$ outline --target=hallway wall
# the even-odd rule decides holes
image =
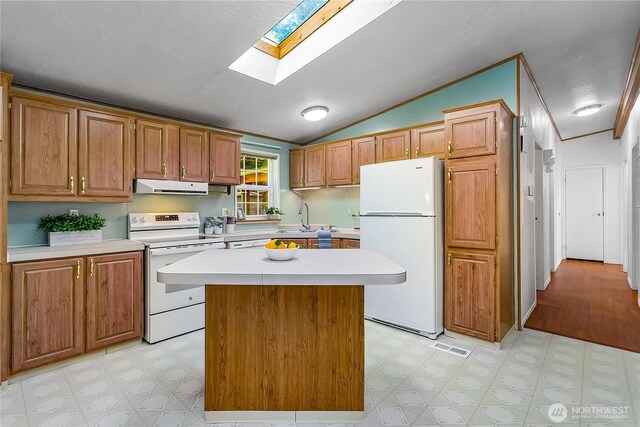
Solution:
[[[621,142],[624,159],[624,167],[625,171],[624,178],[625,203],[623,209],[623,236],[626,236],[623,242],[623,260],[624,268],[628,273],[628,284],[635,289],[639,287],[640,272],[636,271],[632,262],[638,255],[633,252],[632,238],[631,234],[632,206],[632,180],[634,179],[631,168],[632,164],[632,150],[636,143],[640,143],[640,102],[636,102],[622,136]],[[635,179],[640,179],[640,177],[635,177]]]
[[[622,264],[622,243],[623,205],[624,195],[622,190],[625,153],[619,140],[614,140],[611,131],[560,143],[560,148],[562,163],[562,174],[561,178],[562,200],[565,200],[564,173],[567,168],[589,166],[605,166],[605,178],[604,225],[605,229],[604,238],[604,262],[612,264]],[[564,201],[561,206],[564,218]],[[564,243],[564,232],[562,236]]]
[[[521,251],[520,255],[521,265],[521,311],[523,324],[536,305],[536,265],[535,230],[535,198],[528,195],[528,186],[535,186],[535,146],[536,142],[543,150],[553,149],[556,160],[553,170],[558,171],[560,167],[558,147],[559,141],[551,122],[523,66],[520,64],[520,114],[527,118],[528,125],[520,130],[523,137],[524,151],[520,151],[520,200],[521,212],[520,217]],[[559,232],[560,228],[558,212],[560,204],[554,200],[554,212],[545,216],[544,228],[545,232],[545,272],[544,283],[549,279],[550,272],[555,270],[561,259]],[[553,177],[558,173],[548,173],[545,168],[543,175],[543,198],[547,204],[551,197],[559,197],[560,192],[556,187],[559,181]],[[550,240],[549,229],[555,229],[554,241]],[[551,259],[552,252],[555,259]]]

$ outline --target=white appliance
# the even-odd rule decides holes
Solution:
[[[370,319],[435,339],[444,330],[443,315],[443,163],[434,157],[361,166],[360,210],[361,214],[361,247],[375,250],[407,269],[407,281],[402,285],[365,286],[365,316]]]
[[[256,247],[261,247],[266,245],[271,239],[258,239],[241,241],[231,242],[228,243],[228,249],[244,249]]]
[[[223,237],[205,236],[200,233],[200,220],[198,212],[180,212],[178,213],[129,213],[129,239],[145,243],[145,340],[150,343],[154,343],[195,330],[204,328],[205,316],[204,304],[205,298],[204,285],[186,285],[174,286],[157,281],[157,270],[161,267],[168,265],[202,251],[225,248]]]
[[[208,184],[203,182],[193,182],[179,181],[163,180],[141,179],[137,179],[135,183],[135,193],[140,194],[161,194],[194,195],[208,195]]]

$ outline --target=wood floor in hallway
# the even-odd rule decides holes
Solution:
[[[561,264],[545,291],[537,291],[537,306],[527,321],[525,327],[640,353],[640,308],[638,304],[638,292],[630,289],[622,266],[592,262],[571,260],[564,260]]]

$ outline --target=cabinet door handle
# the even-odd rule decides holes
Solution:
[[[80,260],[78,260],[76,266],[76,279],[80,279],[81,269],[81,265]]]
[[[74,176],[70,176],[69,180],[70,182],[70,192],[73,193],[75,192],[75,187]]]
[[[419,152],[420,152],[419,146],[417,146],[415,152],[416,158],[420,157],[419,156]]]
[[[210,181],[214,181],[215,175],[215,174],[214,170],[211,170],[211,172]]]
[[[409,155],[409,148],[406,148],[405,153],[406,160],[407,158],[408,160],[410,156]]]
[[[90,276],[93,277],[94,273],[94,261],[92,258],[90,261]]]
[[[184,165],[182,165],[181,170],[181,177],[184,179],[186,175],[186,170]]]
[[[451,254],[449,253],[447,258],[447,262],[448,266],[451,266]]]
[[[452,169],[450,168],[449,167],[447,172],[448,176],[448,182],[451,183],[452,181]]]
[[[451,155],[452,153],[452,143],[450,140],[448,143],[448,154]]]
[[[166,178],[167,176],[167,167],[166,162],[163,162],[162,168],[163,172],[163,177]]]
[[[81,177],[81,193],[84,194],[85,192],[86,186],[86,182],[85,177]]]

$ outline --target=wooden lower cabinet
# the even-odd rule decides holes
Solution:
[[[286,242],[292,242],[296,244],[300,249],[307,249],[308,247],[308,239],[282,239]]]
[[[12,371],[16,372],[84,353],[84,308],[84,258],[68,258],[59,260],[22,263],[13,265],[12,334],[13,347],[12,356]]]
[[[101,347],[141,337],[143,312],[142,297],[142,252],[133,252],[119,254],[17,263],[12,265],[13,278],[12,285],[12,361],[11,372],[14,373],[82,354]]]
[[[341,245],[340,247],[344,249],[359,249],[360,247],[360,240],[356,239],[342,239],[341,241]]]
[[[107,346],[118,342],[141,337],[143,320],[142,257],[140,252],[88,257],[87,299],[86,350],[91,350]]]
[[[452,251],[447,254],[446,280],[447,284],[445,298],[447,302],[445,313],[445,320],[447,330],[494,342],[495,320],[495,257],[491,255]]]
[[[308,239],[307,248],[310,249],[319,249],[319,246],[318,239]],[[341,247],[341,239],[334,239],[336,238],[332,239],[332,249],[340,249]]]

